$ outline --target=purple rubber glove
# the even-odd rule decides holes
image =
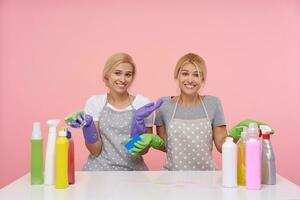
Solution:
[[[163,101],[164,100],[160,99],[155,104],[152,102],[136,110],[132,122],[131,133],[131,137],[133,137],[140,134],[146,133],[146,129],[144,121],[144,118],[148,117],[153,111],[157,109],[162,105]]]
[[[98,132],[93,120],[92,116],[89,115],[84,113],[85,112],[77,112],[70,115],[72,116],[67,119],[70,121],[70,118],[76,119],[68,123],[68,125],[74,128],[80,128],[82,127],[84,137],[86,144],[93,144],[97,142],[98,140]]]

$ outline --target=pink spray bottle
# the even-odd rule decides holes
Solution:
[[[258,136],[258,127],[256,123],[251,123],[249,124],[248,133],[248,138],[246,141],[246,163],[245,161],[246,169],[246,188],[249,189],[257,190],[261,189],[261,157],[262,155],[261,142]]]

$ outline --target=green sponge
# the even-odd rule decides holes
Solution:
[[[68,124],[77,120],[77,116],[82,113],[84,113],[84,110],[79,110],[81,111],[71,113],[69,116],[65,117],[65,119],[64,120],[66,124]]]
[[[239,122],[239,123],[229,130],[229,135],[236,139],[239,139],[241,135],[242,130],[243,132],[243,127],[248,127],[250,123],[257,123],[258,126],[263,125],[265,125],[270,126],[264,122],[262,122],[250,119],[246,119]],[[271,130],[270,134],[274,134],[274,130],[272,128],[272,132]]]

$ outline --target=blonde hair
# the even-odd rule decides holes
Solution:
[[[129,54],[121,52],[113,54],[108,60],[107,60],[103,69],[102,76],[102,77],[104,81],[107,80],[107,77],[113,68],[118,65],[122,63],[126,63],[130,64],[133,68],[132,76],[134,80],[134,78],[136,73],[136,69],[135,64],[132,58]]]
[[[180,58],[177,63],[175,68],[174,75],[174,79],[177,79],[180,71],[182,67],[183,66],[189,63],[195,66],[198,72],[202,77],[203,82],[205,82],[206,81],[207,73],[206,65],[204,59],[198,55],[193,53],[188,53]]]

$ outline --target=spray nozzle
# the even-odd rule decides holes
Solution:
[[[56,119],[54,120],[49,120],[48,119],[47,124],[49,127],[49,132],[56,132],[56,129],[60,121],[61,120]]]
[[[272,130],[269,126],[265,125],[260,125],[259,127],[263,135],[264,134],[270,134],[270,133]]]

